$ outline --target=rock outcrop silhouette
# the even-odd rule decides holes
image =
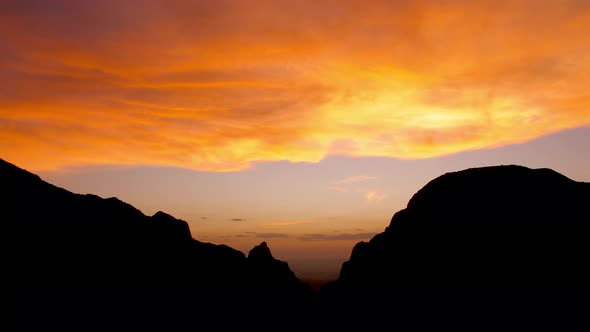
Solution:
[[[440,287],[485,288],[504,287],[590,287],[590,271],[586,267],[590,253],[590,183],[576,182],[550,169],[530,169],[525,167],[509,165],[468,169],[443,175],[431,181],[411,198],[406,208],[394,214],[389,226],[367,242],[361,242],[354,246],[349,260],[343,264],[338,281],[323,288],[324,293],[355,289],[368,289]]]
[[[290,269],[287,262],[281,261],[274,258],[266,242],[263,242],[259,245],[254,247],[249,253],[247,258],[249,271],[249,274],[252,278],[252,283],[260,286],[261,287],[269,287],[290,288],[297,289],[302,287],[294,273]]]
[[[193,239],[187,223],[162,212],[147,216],[132,206],[115,198],[104,199],[94,195],[78,195],[44,182],[37,176],[0,159],[0,225],[2,237],[2,259],[4,285],[11,287],[43,287],[94,288],[115,287],[157,288],[238,289],[279,288],[300,290],[305,288],[285,263],[274,259],[265,243],[253,249],[248,258],[241,252],[227,246],[201,242]]]

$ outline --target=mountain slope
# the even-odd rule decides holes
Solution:
[[[115,198],[103,199],[94,195],[78,195],[44,182],[37,176],[0,159],[0,226],[2,237],[3,268],[6,286],[33,287],[163,287],[211,289],[215,288],[300,287],[301,283],[292,274],[287,265],[277,267],[275,259],[252,265],[243,253],[227,246],[204,243],[193,239],[187,223],[162,212],[149,217],[130,205]]]
[[[497,166],[471,169],[446,174],[434,179],[412,197],[406,209],[397,212],[384,232],[376,235],[368,242],[360,242],[353,249],[350,259],[342,265],[339,281],[324,290],[372,288],[449,287],[590,287],[590,274],[586,267],[590,253],[590,184],[576,182],[556,172],[546,169],[531,169],[519,166]]]

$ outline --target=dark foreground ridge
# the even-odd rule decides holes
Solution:
[[[445,287],[590,287],[590,270],[586,267],[590,254],[590,183],[578,183],[550,169],[531,169],[519,166],[497,166],[471,169],[446,174],[434,179],[412,197],[406,209],[397,212],[384,232],[376,235],[368,242],[360,242],[353,248],[350,260],[344,263],[338,281],[325,290],[371,288]]]
[[[470,169],[446,174],[434,179],[414,195],[406,208],[394,214],[389,227],[368,242],[360,242],[353,249],[350,259],[343,264],[338,281],[321,288],[322,306],[330,308],[333,321],[341,317],[357,317],[364,323],[376,322],[380,325],[416,330],[430,330],[442,328],[473,330],[493,330],[519,326],[524,328],[553,326],[560,329],[588,329],[587,320],[590,272],[587,266],[590,256],[590,184],[577,182],[549,169],[531,169],[519,166],[498,166]]]
[[[67,322],[105,322],[110,329],[112,321],[121,319],[130,324],[119,328],[155,327],[163,331],[185,325],[213,324],[214,328],[244,327],[302,329],[319,322],[318,328],[351,328],[356,321],[364,328],[373,321],[398,327],[403,319],[416,327],[436,323],[439,329],[444,320],[454,322],[471,317],[481,322],[499,321],[503,310],[523,314],[523,309],[534,311],[534,319],[544,323],[544,318],[558,317],[560,324],[586,311],[586,307],[571,304],[585,299],[590,282],[587,266],[590,253],[590,184],[573,181],[551,170],[509,166],[486,167],[445,174],[429,183],[412,197],[406,209],[397,212],[384,232],[354,247],[349,261],[344,263],[338,281],[323,287],[318,295],[297,279],[286,263],[275,259],[265,241],[246,254],[226,246],[201,242],[192,238],[187,223],[162,212],[147,217],[134,207],[115,198],[104,199],[93,195],[78,195],[44,182],[37,176],[0,159],[0,220],[2,252],[3,289],[8,290],[9,307],[16,309],[20,323],[41,322],[45,328],[48,321]],[[557,308],[567,308],[568,317],[556,316]],[[280,319],[283,325],[269,324]]]
[[[127,287],[160,287],[209,289],[218,288],[265,288],[300,289],[305,288],[285,263],[272,258],[269,249],[262,243],[268,252],[266,259],[247,258],[243,253],[227,246],[201,242],[193,239],[187,223],[162,212],[158,212],[149,218],[130,205],[115,198],[104,199],[93,195],[78,195],[44,182],[37,176],[4,161],[0,160],[0,178],[1,224],[5,259],[3,272],[6,285],[24,287]]]

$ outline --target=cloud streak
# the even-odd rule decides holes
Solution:
[[[288,238],[290,234],[282,233],[274,233],[270,232],[266,233],[252,232],[245,232],[245,233],[237,235],[235,236],[242,237],[248,237],[267,238],[267,239],[274,238]]]
[[[368,202],[376,202],[381,201],[386,198],[386,195],[378,192],[372,191],[370,191],[365,193],[365,197]]]
[[[338,185],[354,183],[364,182],[377,179],[377,178],[373,176],[369,176],[362,175],[358,176],[354,176],[341,179],[334,182],[334,184]]]
[[[495,1],[422,1],[413,3],[376,1],[369,4],[352,1],[291,2],[287,1],[223,1],[215,2],[147,1],[139,8],[131,2],[52,1],[50,5],[31,1],[8,1],[0,14],[0,95],[0,151],[2,157],[32,170],[54,170],[96,164],[173,166],[206,171],[229,171],[247,168],[252,162],[281,160],[316,162],[329,155],[423,158],[520,142],[567,128],[590,125],[590,99],[586,88],[590,83],[590,51],[587,47],[587,32],[590,28],[590,3],[579,1],[542,2],[534,0],[503,3],[500,11]]]
[[[366,240],[372,238],[376,233],[351,233],[331,234],[313,233],[305,234],[297,238],[303,241],[337,241],[348,240]]]

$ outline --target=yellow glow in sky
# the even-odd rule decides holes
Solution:
[[[144,1],[140,7],[132,2],[54,2],[43,6],[7,4],[0,16],[0,117],[0,150],[2,157],[31,170],[54,170],[96,164],[174,166],[207,171],[241,170],[255,161],[318,161],[330,154],[403,158],[423,158],[526,141],[558,130],[590,124],[590,49],[587,42],[590,29],[590,3],[582,1],[528,1],[309,1]]]

